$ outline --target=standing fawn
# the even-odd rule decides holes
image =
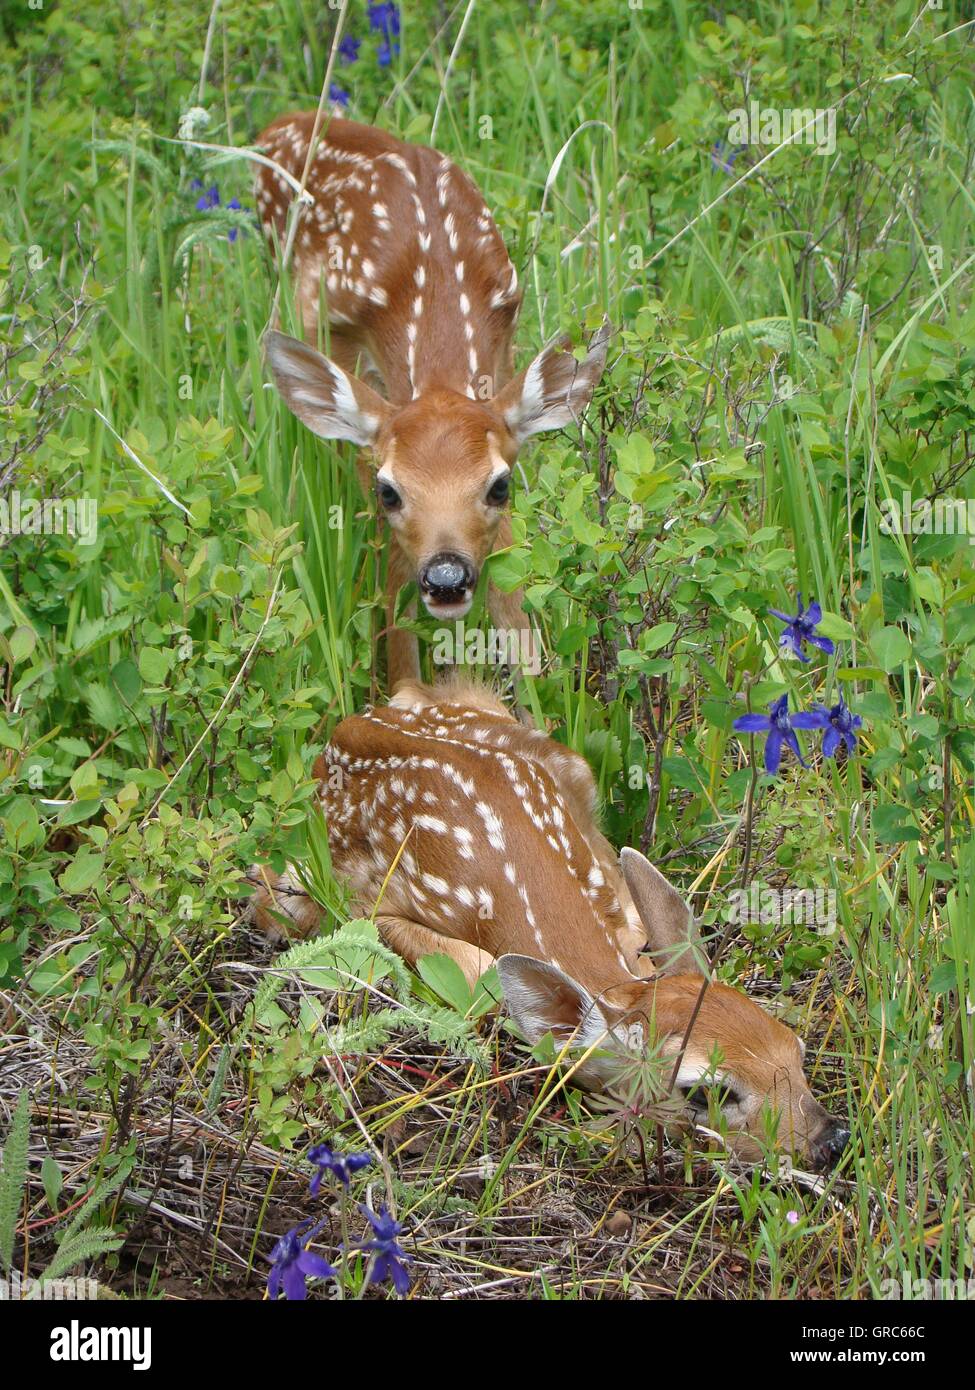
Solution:
[[[522,727],[483,687],[431,687],[407,683],[389,706],[342,720],[316,766],[334,870],[349,883],[358,909],[374,917],[384,940],[411,964],[427,953],[452,956],[471,983],[496,961],[507,1007],[532,1043],[551,1030],[558,1042],[599,1049],[582,1062],[577,1077],[595,1090],[618,1084],[649,1049],[664,1061],[664,1091],[687,1038],[673,1086],[685,1121],[705,1123],[717,1106],[738,1153],[757,1158],[769,1111],[777,1113],[779,1142],[822,1168],[833,1164],[850,1136],[813,1097],[803,1074],[803,1047],[795,1035],[743,994],[718,982],[704,986],[692,913],[675,889],[634,849],[623,850],[620,866],[595,822],[596,787],[587,761],[539,732]],[[256,920],[273,931],[275,913],[284,914],[301,933],[316,925],[320,912],[288,873],[256,893]],[[648,939],[658,972],[647,979],[648,957],[637,954]]]
[[[522,443],[534,433],[561,428],[578,418],[604,368],[607,334],[599,332],[582,362],[560,347],[548,347],[524,370],[513,376],[512,337],[521,299],[517,276],[496,226],[475,185],[457,166],[431,148],[405,143],[378,129],[331,117],[310,167],[307,185],[315,206],[304,209],[292,252],[295,297],[307,344],[272,330],[265,348],[277,388],[291,411],[319,437],[351,441],[369,453],[377,499],[394,535],[387,575],[388,687],[419,675],[418,646],[412,633],[392,627],[396,592],[413,579],[426,608],[433,617],[452,622],[468,613],[484,560],[513,540],[506,510],[512,466]],[[310,112],[284,116],[262,132],[257,146],[298,179],[303,172],[316,117]],[[267,237],[283,244],[292,192],[286,180],[267,166],[259,166],[257,205]],[[519,592],[506,595],[490,586],[487,600],[493,624],[506,631],[528,628]],[[314,349],[320,321],[328,324],[328,358]],[[368,463],[360,455],[359,476],[366,495],[371,491]],[[360,360],[386,398],[354,373]]]

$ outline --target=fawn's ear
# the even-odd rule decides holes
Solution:
[[[297,339],[272,330],[265,336],[266,357],[278,390],[289,409],[311,430],[322,438],[347,440],[362,446],[372,445],[391,412],[389,404],[369,387],[313,348]]]
[[[494,404],[518,444],[533,434],[562,428],[577,419],[588,403],[605,366],[609,334],[608,325],[604,324],[593,337],[586,356],[580,363],[564,341],[547,347],[521,372],[505,385],[495,398]]]
[[[526,956],[507,954],[498,959],[497,968],[505,1000],[510,1013],[529,1042],[533,1043],[550,1031],[560,1044],[574,1037],[575,1046],[586,1048],[598,1043],[610,1029],[610,1023],[597,1003],[582,986],[555,966]]]
[[[707,961],[691,909],[679,893],[641,853],[631,848],[621,850],[620,861],[623,876],[648,935],[658,974],[698,973],[707,968]]]

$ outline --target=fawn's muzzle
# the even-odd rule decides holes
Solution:
[[[847,1147],[851,1136],[849,1128],[836,1121],[830,1121],[811,1144],[810,1149],[811,1158],[815,1166],[822,1171],[827,1171],[836,1166]]]
[[[478,576],[471,562],[459,555],[444,552],[436,555],[422,567],[418,577],[419,587],[426,606],[450,606],[467,603],[470,599]]]

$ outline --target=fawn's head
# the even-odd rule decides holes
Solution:
[[[267,357],[277,387],[288,408],[321,438],[348,440],[372,452],[377,498],[415,577],[423,603],[433,616],[444,619],[460,618],[469,610],[484,560],[491,551],[508,499],[512,466],[522,443],[533,434],[565,427],[583,411],[604,368],[608,334],[601,329],[581,362],[561,345],[549,346],[491,398],[482,401],[448,388],[427,388],[415,399],[400,405],[389,403],[358,378],[301,341],[273,331],[266,336]]]
[[[677,1103],[680,1124],[711,1128],[720,1125],[733,1151],[749,1160],[762,1155],[762,1141],[773,1131],[779,1144],[820,1169],[833,1166],[845,1147],[850,1134],[812,1095],[803,1071],[803,1046],[797,1036],[742,993],[719,983],[706,983],[700,967],[705,962],[690,909],[673,887],[635,850],[624,850],[620,859],[624,878],[645,926],[659,971],[652,980],[624,982],[600,993],[598,998],[559,968],[525,956],[503,955],[497,964],[507,1006],[524,1034],[532,1043],[550,1031],[560,1044],[573,1040],[575,1049],[598,1048],[576,1073],[583,1084],[599,1091],[625,1083],[634,1073],[634,1058],[652,1057],[656,1097]]]

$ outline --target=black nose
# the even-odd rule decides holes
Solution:
[[[440,553],[432,558],[419,573],[419,583],[424,599],[440,604],[451,604],[463,601],[476,582],[476,573],[470,562],[463,557],[450,553]]]
[[[835,1166],[845,1151],[851,1136],[850,1129],[832,1120],[813,1143],[813,1157],[819,1169],[828,1170]]]

